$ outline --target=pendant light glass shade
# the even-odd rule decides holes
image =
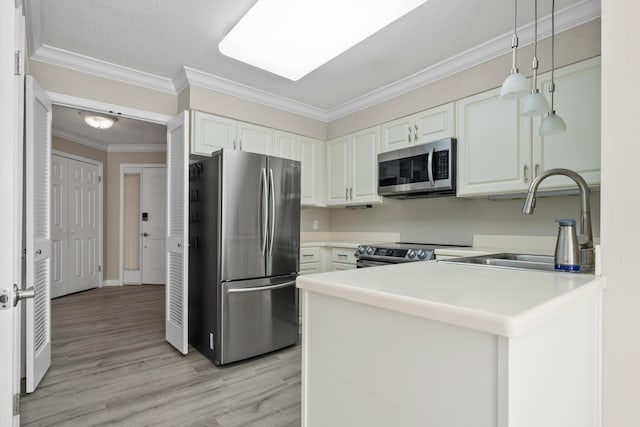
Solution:
[[[543,119],[539,129],[539,136],[547,136],[557,134],[566,131],[566,125],[564,121],[561,117],[557,115],[555,111],[550,111]]]
[[[522,106],[522,110],[521,115],[526,117],[530,117],[543,115],[549,111],[549,104],[547,99],[536,89],[524,98]]]
[[[501,88],[500,93],[501,98],[508,99],[517,99],[527,94],[530,90],[530,86],[525,76],[518,72],[517,63],[517,49],[518,45],[517,28],[517,0],[514,0],[514,33],[512,39],[512,67],[509,76],[504,81]]]

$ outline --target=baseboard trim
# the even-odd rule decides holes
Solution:
[[[122,286],[122,282],[118,279],[114,279],[110,280],[104,280],[103,283],[103,287],[114,286]]]

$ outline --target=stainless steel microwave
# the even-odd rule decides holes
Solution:
[[[380,196],[399,198],[412,198],[445,195],[455,195],[456,189],[456,138],[446,138],[440,140],[380,154],[378,156],[378,192]]]

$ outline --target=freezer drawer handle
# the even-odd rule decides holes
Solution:
[[[284,283],[273,285],[256,287],[246,288],[242,288],[230,289],[227,291],[229,294],[234,293],[241,293],[261,291],[265,291],[283,288],[295,285],[295,281],[290,281]]]

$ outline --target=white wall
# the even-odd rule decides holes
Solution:
[[[640,38],[640,27],[638,21],[640,6],[636,0],[602,0],[602,209],[602,251],[603,273],[607,278],[607,288],[604,299],[603,426],[608,427],[640,427],[640,263],[638,259],[638,244],[640,237],[638,225],[640,198],[637,185],[638,163],[640,156],[640,126],[638,102],[640,98],[640,86],[638,82],[638,71],[640,64],[638,48],[633,46]]]

